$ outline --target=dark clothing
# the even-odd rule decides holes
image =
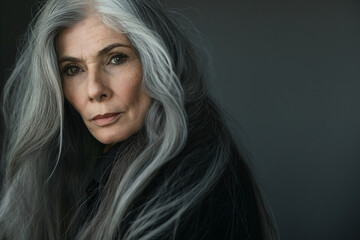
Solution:
[[[86,203],[87,209],[87,219],[91,219],[97,211],[99,203],[101,200],[100,198],[101,194],[104,194],[104,189],[109,177],[117,152],[119,151],[120,143],[117,143],[108,150],[107,152],[100,156],[95,165],[94,169],[93,178],[91,182],[88,186],[86,190],[87,194],[87,205]]]
[[[249,176],[242,171],[242,162],[235,163],[224,172],[215,187],[211,189],[207,196],[200,202],[182,219],[174,239],[185,240],[210,240],[233,239],[255,240],[262,239],[261,229],[259,219],[259,215],[257,206]],[[117,144],[99,158],[94,171],[94,179],[87,188],[88,200],[87,209],[88,207],[88,218],[92,218],[98,207],[98,202],[101,202],[101,195],[110,173],[114,159],[119,148],[119,144]],[[167,237],[159,237],[158,239],[170,239]],[[236,173],[238,176],[233,177]],[[148,188],[146,192],[150,192]]]

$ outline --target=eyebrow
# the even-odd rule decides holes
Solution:
[[[97,53],[97,57],[99,57],[104,55],[111,51],[113,49],[117,47],[121,47],[132,48],[131,46],[119,43],[114,43],[107,46],[102,49]],[[81,62],[81,59],[75,57],[65,56],[59,59],[59,64],[66,61],[73,62]]]

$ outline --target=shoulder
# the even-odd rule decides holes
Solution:
[[[229,163],[224,172],[213,188],[209,192],[183,219],[179,226],[178,234],[176,234],[176,239],[205,239],[209,240],[214,239],[262,239],[262,234],[258,210],[250,173],[246,165],[241,158],[235,156]]]

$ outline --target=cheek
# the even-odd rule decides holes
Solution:
[[[145,117],[152,103],[152,99],[147,95],[144,93],[143,92],[140,100],[139,103],[139,109],[142,120],[143,122],[145,119]]]
[[[132,72],[132,74],[129,74],[121,79],[118,79],[118,81],[114,81],[118,84],[115,84],[113,89],[116,94],[126,105],[130,105],[137,104],[139,101],[141,97],[142,93],[142,73],[137,71],[136,72]]]
[[[81,96],[78,94],[81,94],[76,86],[72,86],[67,84],[64,84],[63,87],[63,91],[65,99],[80,113],[82,112],[78,110],[81,110],[80,105],[81,107]]]

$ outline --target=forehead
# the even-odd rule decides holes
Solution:
[[[66,55],[89,55],[93,54],[101,49],[106,45],[116,43],[120,43],[126,45],[131,45],[127,37],[124,33],[117,32],[104,24],[100,18],[94,16],[90,16],[79,22],[73,26],[65,29],[59,34],[58,39],[58,49],[59,57]]]

